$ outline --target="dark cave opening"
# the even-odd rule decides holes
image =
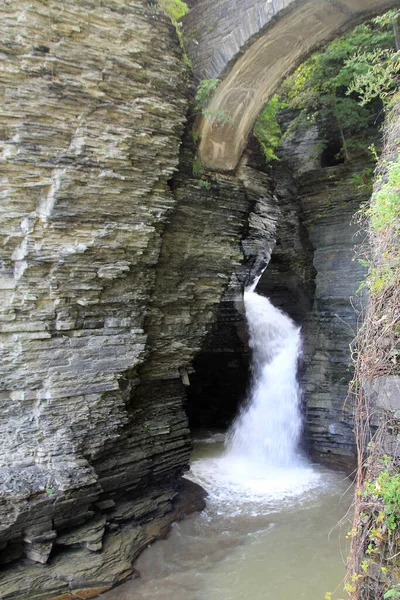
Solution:
[[[323,150],[321,154],[321,167],[324,168],[334,166],[336,166],[345,162],[344,156],[342,154],[342,144],[338,138],[330,138]]]

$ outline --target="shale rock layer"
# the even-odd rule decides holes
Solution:
[[[93,553],[101,548],[105,530],[114,531],[128,518],[137,525],[150,515],[161,518],[171,509],[175,483],[188,463],[187,424],[180,399],[152,409],[159,417],[150,423],[141,403],[132,408],[131,399],[137,381],[137,368],[145,358],[147,337],[143,327],[155,281],[155,265],[159,259],[163,229],[176,200],[167,184],[176,168],[187,103],[185,72],[175,32],[167,18],[145,2],[79,0],[65,4],[36,0],[4,1],[0,8],[0,47],[1,111],[0,115],[1,241],[3,245],[0,280],[1,306],[0,326],[2,351],[0,413],[1,474],[0,535],[1,562],[8,562],[22,555],[45,564],[55,547],[84,545],[88,563],[100,562],[102,575],[94,577],[99,584],[114,582],[118,570]],[[0,594],[4,599],[14,592],[6,571],[1,577]],[[59,573],[57,578],[62,589],[81,577]],[[41,587],[45,571],[30,586]],[[71,538],[61,532],[77,528]],[[134,554],[130,540],[126,553]]]

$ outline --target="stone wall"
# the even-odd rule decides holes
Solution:
[[[212,2],[208,0],[198,0],[189,3],[190,11],[182,20],[186,47],[194,66],[195,71],[199,78],[204,79],[219,77],[229,63],[249,41],[254,36],[282,10],[295,1],[293,0],[248,0],[244,3],[240,0],[220,0]]]

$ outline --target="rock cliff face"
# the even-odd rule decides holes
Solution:
[[[350,401],[345,403],[348,391],[348,383],[352,376],[350,345],[356,335],[357,323],[365,296],[357,291],[366,274],[366,270],[357,259],[366,243],[354,216],[362,203],[368,201],[370,193],[368,186],[359,186],[355,183],[362,173],[373,172],[373,162],[366,155],[348,164],[328,165],[325,154],[318,150],[320,143],[318,129],[314,127],[305,132],[300,130],[287,139],[280,148],[281,163],[276,168],[277,192],[285,216],[280,222],[277,243],[269,266],[259,285],[261,291],[303,325],[304,357],[301,377],[304,391],[305,429],[305,442],[312,455],[318,460],[349,471],[355,467],[356,450],[353,429],[353,407]],[[282,125],[286,127],[290,113],[284,117]]]
[[[197,355],[193,363],[193,373],[190,378],[190,386],[187,391],[187,411],[191,427],[219,427],[224,428],[229,425],[245,395],[249,379],[249,353],[246,324],[244,318],[243,289],[259,276],[270,260],[272,251],[276,242],[276,229],[282,215],[278,201],[273,192],[273,183],[270,170],[267,166],[255,139],[251,139],[235,176],[236,181],[241,183],[247,199],[247,212],[239,237],[241,245],[241,263],[236,266],[223,293],[216,317],[201,350]]]
[[[108,586],[129,571],[133,552],[151,538],[140,527],[141,522],[170,513],[178,479],[187,466],[190,447],[186,418],[179,398],[170,397],[168,404],[154,402],[149,415],[145,401],[130,402],[138,381],[138,369],[145,359],[147,338],[144,323],[153,290],[163,231],[176,201],[167,184],[176,168],[187,104],[185,71],[175,31],[164,16],[143,1],[126,3],[118,0],[101,3],[84,0],[63,7],[56,2],[4,2],[0,9],[2,94],[0,164],[2,184],[1,343],[3,352],[1,406],[1,460],[0,551],[2,563],[22,555],[42,563],[61,548],[86,546],[89,550],[75,550],[81,569],[74,575],[75,567],[60,555],[55,569],[35,570],[23,580],[6,572],[1,576],[0,595],[25,598],[36,589],[52,593],[93,582]],[[120,532],[129,518],[131,526],[122,539]],[[127,557],[116,568],[120,552]]]
[[[303,331],[304,339],[305,371],[303,377],[306,408],[306,436],[309,447],[316,458],[337,468],[352,470],[355,466],[356,449],[353,428],[353,408],[351,400],[345,402],[352,373],[350,346],[356,334],[362,299],[356,292],[366,275],[366,270],[356,259],[361,255],[361,246],[367,242],[359,232],[359,226],[353,218],[361,203],[369,199],[369,191],[357,189],[354,183],[354,175],[373,165],[368,159],[347,165],[334,166],[304,174],[299,180],[299,190],[304,223],[314,250],[313,265],[316,271],[315,282],[316,287],[311,312],[307,315]]]

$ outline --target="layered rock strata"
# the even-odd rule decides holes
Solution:
[[[316,458],[336,468],[351,470],[355,467],[356,452],[353,425],[353,406],[350,398],[347,402],[348,384],[352,377],[351,345],[357,331],[358,320],[362,318],[363,293],[357,292],[366,275],[366,269],[357,260],[362,254],[363,244],[367,243],[354,217],[361,204],[367,201],[370,193],[368,189],[358,189],[354,183],[354,175],[374,165],[367,159],[350,164],[322,169],[304,174],[298,181],[304,220],[314,251],[313,264],[316,270],[315,287],[312,309],[308,315],[303,329],[305,345],[304,349],[306,369],[303,377],[305,398],[307,408],[305,429],[308,443],[312,453]]]
[[[84,0],[63,6],[56,2],[4,2],[0,9],[2,102],[0,175],[2,182],[1,344],[2,349],[1,452],[0,556],[3,564],[22,556],[43,564],[56,553],[58,568],[48,567],[4,571],[0,578],[0,597],[49,597],[71,588],[110,585],[128,572],[135,551],[149,536],[140,532],[141,524],[171,512],[179,477],[187,467],[190,446],[186,419],[180,398],[170,397],[168,403],[154,401],[149,415],[149,398],[131,401],[138,382],[137,368],[145,360],[147,337],[143,326],[155,282],[155,266],[160,255],[162,232],[176,201],[167,183],[176,169],[187,104],[185,70],[174,30],[165,16],[143,1],[110,0],[104,3]],[[85,547],[76,554],[82,567],[77,571],[57,553],[70,545]],[[124,537],[119,533],[128,521],[133,530]],[[118,563],[122,543],[127,561]]]
[[[214,381],[231,380],[228,406],[231,414],[245,387],[248,353],[240,294],[272,259],[271,267],[259,284],[266,292],[272,285],[280,306],[289,287],[300,321],[311,306],[314,284],[317,290],[310,327],[309,415],[307,430],[319,456],[340,453],[349,440],[330,426],[340,421],[338,405],[326,405],[333,364],[341,363],[333,381],[343,376],[343,351],[338,334],[333,341],[319,323],[350,319],[341,304],[351,282],[342,285],[339,269],[349,258],[349,237],[341,235],[346,248],[344,262],[332,239],[355,207],[350,191],[338,181],[347,171],[312,171],[296,182],[286,173],[274,190],[258,150],[250,143],[236,173],[194,173],[193,153],[188,144],[178,157],[187,106],[185,69],[174,29],[156,7],[142,0],[77,1],[62,7],[53,0],[5,1],[0,9],[2,105],[0,120],[0,176],[3,184],[0,334],[2,351],[0,437],[0,562],[6,565],[0,576],[0,596],[5,599],[90,597],[132,574],[132,560],[143,547],[167,531],[171,521],[204,504],[200,493],[180,480],[188,464],[190,448],[188,424],[184,406],[189,388],[189,411],[195,405],[202,424],[226,424],[223,383],[216,401]],[[325,264],[336,272],[337,294],[328,291],[329,276]],[[312,191],[320,179],[324,187],[320,195]],[[341,192],[327,204],[332,188]],[[198,393],[207,378],[207,393]]]

